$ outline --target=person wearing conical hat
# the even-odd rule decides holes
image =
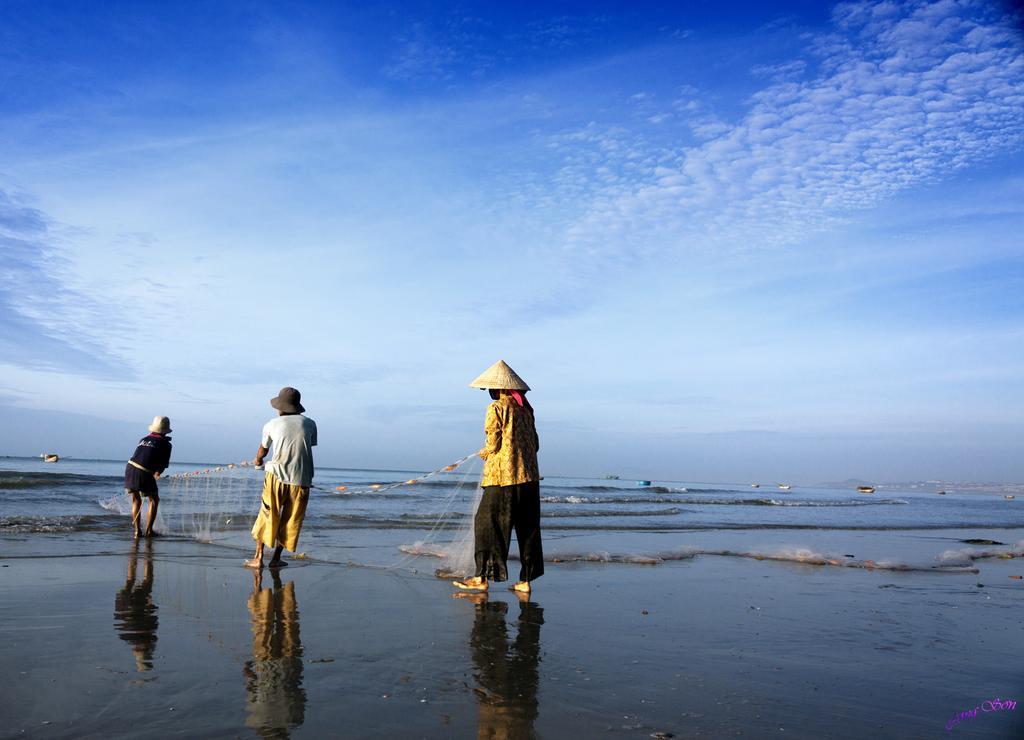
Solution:
[[[149,499],[149,509],[145,537],[154,536],[153,528],[159,505],[159,499],[157,481],[169,465],[172,450],[171,439],[168,435],[172,432],[168,416],[156,416],[148,428],[149,434],[140,440],[134,453],[126,465],[124,488],[131,497],[133,532],[136,539],[143,535],[140,525],[142,503],[140,499],[144,496]]]
[[[540,524],[540,492],[537,456],[539,441],[536,429],[534,411],[526,396],[529,386],[503,361],[499,360],[471,383],[470,387],[488,390],[492,399],[485,418],[486,442],[479,454],[485,461],[481,484],[483,492],[474,520],[476,570],[474,577],[452,582],[457,588],[473,591],[487,591],[489,581],[502,582],[507,580],[507,562],[513,528],[518,542],[521,567],[518,581],[511,589],[520,593],[530,593],[532,581],[544,574]]]

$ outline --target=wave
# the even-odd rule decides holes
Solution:
[[[440,558],[448,557],[449,551],[437,544],[426,543],[419,540],[410,545],[403,544],[399,546],[398,550],[404,554],[415,556],[426,556]]]
[[[939,557],[940,561],[947,563],[970,563],[977,560],[994,558],[1009,559],[1024,557],[1024,538],[1015,544],[1001,549],[991,547],[982,549],[972,548],[962,548],[944,551]]]
[[[669,508],[620,511],[622,510],[584,511],[548,511],[542,512],[542,519],[555,518],[619,517],[669,516],[681,513],[685,510],[676,507]],[[421,521],[432,524],[440,519],[447,520],[460,520],[471,519],[475,515],[458,512],[449,512],[443,515],[435,513],[404,513],[400,515],[401,519],[407,521]],[[331,518],[347,518],[358,515],[336,515],[326,515]]]
[[[458,513],[451,513],[440,515],[435,513],[431,515],[400,515],[396,517],[367,516],[356,514],[343,514],[307,515],[307,523],[310,527],[333,528],[343,529],[347,528],[356,529],[376,528],[381,529],[428,529],[449,530],[463,527],[469,515]]]
[[[659,493],[694,493],[698,494],[713,493],[739,493],[738,489],[728,488],[702,488],[658,486],[629,486],[623,485],[615,486],[594,484],[596,485],[563,486],[554,486],[548,487],[569,490],[575,490],[591,492],[613,492],[628,493],[637,491]]]
[[[47,473],[0,471],[0,491],[11,491],[41,489],[56,489],[72,487],[93,486],[101,486],[108,487],[112,485],[123,487],[123,477],[67,473]]]
[[[674,525],[616,525],[552,523],[546,526],[547,530],[590,530],[636,532],[654,531],[658,532],[679,531],[735,531],[760,530],[856,531],[883,532],[909,531],[970,530],[994,529],[1007,530],[1024,529],[1024,524],[1008,524],[1004,521],[989,522],[904,525],[900,524],[828,525],[781,523],[693,523],[682,521]]]
[[[30,516],[0,516],[0,534],[61,533],[84,531],[101,531],[123,526],[123,517],[116,515],[102,515]]]
[[[900,499],[854,499],[827,501],[821,501],[760,498],[726,499],[698,499],[674,497],[638,497],[634,496],[614,497],[590,497],[569,495],[571,496],[541,496],[541,502],[553,504],[583,504],[604,505],[608,504],[665,503],[680,504],[693,506],[712,505],[805,507],[851,507],[889,505],[908,505],[908,501]]]
[[[738,493],[737,489],[707,488],[695,488],[682,487],[673,489],[674,492],[685,493]]]
[[[451,490],[461,488],[476,489],[478,479],[470,480],[461,477],[449,479],[436,479],[421,481],[405,486],[400,485],[406,480],[385,480],[362,482],[350,482],[342,481],[341,484],[365,494],[365,490],[372,485],[384,487],[393,485],[397,487],[388,491],[375,492],[370,495],[382,495],[386,493],[399,493],[424,488],[434,488]],[[604,493],[617,492],[627,494],[639,491],[646,493],[686,493],[688,489],[657,486],[638,488],[628,488],[620,486],[592,485],[572,486],[550,485],[541,482],[541,491],[579,491],[589,493]],[[323,489],[333,493],[334,484],[318,484]],[[737,491],[715,488],[713,492],[734,493]],[[701,489],[689,489],[694,492],[706,492]]]
[[[564,490],[575,490],[591,492],[625,492],[641,490],[645,492],[662,493],[684,492],[688,489],[683,488],[679,489],[663,486],[649,486],[628,488],[623,486],[593,485],[582,485],[578,486],[552,486],[548,488],[556,488]],[[542,488],[545,487],[542,482]]]
[[[594,513],[568,512],[543,512],[543,530],[553,532],[612,532],[633,533],[656,532],[691,532],[784,530],[803,531],[853,531],[876,532],[1007,529],[1024,529],[1024,524],[1009,525],[1002,521],[996,522],[891,525],[881,524],[808,524],[751,522],[747,523],[711,522],[695,523],[680,519],[669,519],[663,523],[655,522],[632,523],[623,520],[647,517],[667,517],[686,513],[686,509],[672,510],[646,510],[639,513],[623,512]],[[307,515],[307,526],[328,529],[426,529],[437,528],[440,532],[464,527],[471,516],[462,512],[411,514],[380,515],[325,513],[312,512]]]
[[[609,511],[552,511],[542,512],[542,519],[555,518],[613,517],[669,516],[682,513],[683,509],[676,507],[662,509],[651,509],[632,511],[613,510]]]
[[[825,501],[797,500],[786,499],[782,500],[767,498],[759,498],[755,499],[720,499],[700,500],[678,499],[679,502],[691,505],[736,505],[759,506],[806,507],[852,507],[890,505],[909,505],[908,501],[900,499],[872,499],[868,500],[856,499]]]
[[[666,562],[687,560],[702,556],[734,557],[764,561],[790,562],[810,565],[875,570],[904,571],[969,574],[978,573],[978,569],[968,564],[952,564],[941,561],[935,564],[922,564],[883,560],[860,559],[822,553],[805,548],[789,547],[767,552],[682,547],[671,551],[650,554],[597,552],[587,553],[562,553],[548,555],[545,560],[554,563],[581,562],[621,563],[651,565],[659,565]]]
[[[651,496],[593,497],[572,495],[566,496],[551,496],[540,496],[541,503],[558,504],[593,504],[597,505],[610,504],[657,504],[662,503],[677,504],[681,501],[677,497]]]
[[[307,518],[311,526],[346,528],[374,528],[389,529],[436,528],[444,530],[465,526],[466,522],[472,519],[473,515],[457,512],[449,512],[443,515],[438,513],[424,514],[406,513],[391,517],[356,514],[332,514],[312,515]],[[546,512],[541,515],[544,520],[563,518],[605,518],[674,516],[684,511],[677,508],[625,512],[619,511],[584,512]],[[577,528],[582,529],[602,529],[605,527],[581,525],[577,527],[557,525],[551,525],[549,529]],[[606,529],[625,529],[621,527],[610,526]]]
[[[131,511],[131,505],[128,495],[113,495],[107,498],[97,500],[97,504],[104,509],[119,515],[130,515]]]
[[[818,566],[875,570],[961,574],[972,574],[980,572],[969,563],[948,563],[939,558],[935,564],[912,563],[889,560],[858,559],[845,555],[834,555],[800,547],[784,547],[767,552],[700,548],[692,546],[683,546],[672,550],[653,553],[614,553],[610,551],[549,553],[545,558],[546,563],[611,563],[656,566],[664,563],[695,559],[700,556],[730,557],[762,561],[787,562]],[[449,552],[440,545],[417,541],[413,544],[400,545],[399,550],[406,555],[445,558]],[[1016,547],[1024,549],[1024,539]],[[513,552],[509,560],[518,559]]]
[[[471,518],[473,515],[460,512],[448,512],[443,514],[433,513],[415,514],[417,513],[405,513],[400,515],[401,519],[409,521],[423,521],[428,523],[432,523],[441,520],[447,521],[450,520],[463,520]]]

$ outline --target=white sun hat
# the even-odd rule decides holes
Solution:
[[[499,360],[468,385],[471,387],[485,389],[497,389],[529,391],[529,387],[523,379],[507,364],[503,360]]]
[[[171,432],[170,422],[168,417],[164,416],[155,416],[152,423],[148,428],[150,432],[166,434]]]

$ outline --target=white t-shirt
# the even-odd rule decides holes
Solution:
[[[317,429],[314,421],[297,413],[276,417],[263,426],[261,446],[268,449],[273,448],[273,458],[266,466],[266,470],[273,473],[283,483],[295,485],[310,486],[314,475],[314,468],[311,448],[317,444]]]

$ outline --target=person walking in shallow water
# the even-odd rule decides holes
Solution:
[[[288,565],[280,558],[283,548],[295,553],[305,513],[314,471],[312,449],[317,443],[317,428],[314,421],[302,415],[305,409],[300,403],[301,395],[295,388],[285,387],[269,403],[278,411],[278,415],[263,427],[260,447],[253,462],[257,468],[262,466],[265,457],[273,446],[274,455],[266,467],[260,510],[251,532],[257,544],[254,557],[243,564],[249,568],[262,568],[264,547],[272,547],[274,551],[269,567],[282,567]]]
[[[140,440],[134,453],[126,465],[124,488],[131,497],[133,532],[135,539],[143,535],[140,526],[142,503],[140,499],[144,496],[149,498],[149,511],[144,537],[150,537],[154,535],[153,527],[159,506],[159,499],[157,481],[169,465],[172,450],[171,439],[167,435],[171,433],[170,423],[168,417],[156,416],[148,429],[150,433]]]
[[[532,581],[544,574],[540,524],[539,476],[537,458],[539,444],[533,408],[525,396],[530,387],[503,361],[499,360],[469,385],[488,390],[493,401],[488,408],[485,420],[486,442],[479,454],[485,461],[481,484],[483,492],[474,520],[475,556],[476,569],[474,577],[452,582],[457,588],[473,591],[487,591],[489,580],[500,582],[507,580],[507,563],[513,527],[516,534],[521,564],[519,580],[511,589],[520,593],[530,593]]]

